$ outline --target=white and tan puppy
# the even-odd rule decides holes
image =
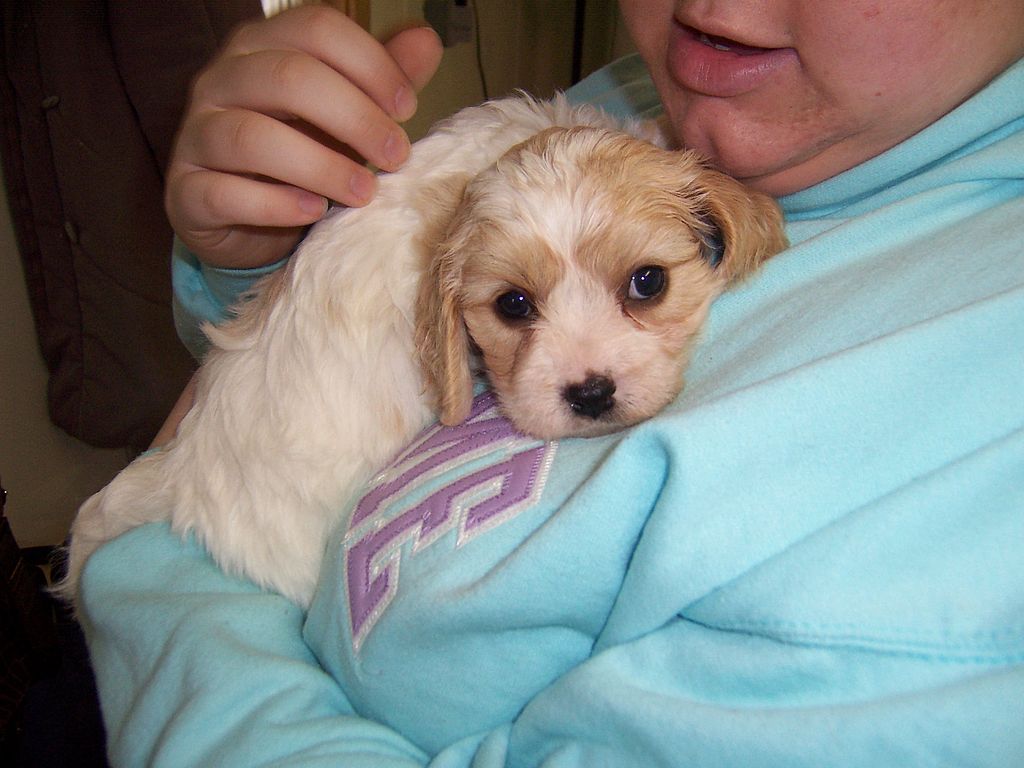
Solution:
[[[618,125],[594,108],[570,108],[563,99],[543,103],[516,97],[464,110],[417,144],[402,171],[381,177],[377,198],[366,208],[337,211],[315,227],[286,267],[263,282],[230,323],[207,330],[213,346],[199,372],[195,404],[166,449],[139,458],[82,506],[73,525],[64,595],[74,599],[84,563],[99,545],[142,523],[167,520],[178,533],[196,535],[222,567],[306,605],[312,598],[326,541],[363,483],[438,414],[445,423],[458,423],[469,411],[477,355],[506,414],[521,431],[546,439],[608,432],[651,417],[679,392],[690,345],[716,295],[785,245],[778,209],[773,202],[706,168],[694,155],[657,148],[652,124]]]

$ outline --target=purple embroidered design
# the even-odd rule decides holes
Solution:
[[[345,537],[345,569],[354,649],[357,651],[397,592],[402,546],[411,539],[413,554],[422,551],[450,531],[457,530],[456,547],[505,522],[539,499],[557,446],[518,434],[509,422],[498,414],[494,395],[486,393],[476,398],[469,419],[455,428],[431,427],[376,480],[357,506]],[[430,482],[460,466],[467,466],[476,461],[484,466],[468,474],[456,473],[456,480],[422,495]]]

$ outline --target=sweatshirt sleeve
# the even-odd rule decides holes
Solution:
[[[91,557],[82,579],[81,618],[89,643],[108,735],[108,751],[113,765],[249,765],[409,767],[424,764],[424,754],[396,732],[355,715],[343,692],[321,668],[302,639],[303,611],[285,599],[223,574],[196,543],[184,542],[164,524],[143,526],[107,544]]]
[[[783,641],[769,635],[724,630],[680,617],[661,630],[598,655],[579,666],[529,704],[513,728],[508,747],[517,764],[559,768],[669,766],[758,766],[762,768],[795,768],[827,765],[839,768],[871,768],[882,765],[919,766],[1000,766],[1020,764],[1024,749],[1024,704],[1020,698],[1024,669],[1019,663],[988,664],[978,660],[928,658],[857,647],[834,647]]]
[[[287,263],[287,258],[266,266],[250,269],[233,269],[217,268],[204,264],[181,243],[176,237],[173,246],[171,263],[173,298],[172,308],[178,336],[196,359],[201,359],[207,350],[208,341],[202,329],[205,323],[217,324],[229,318],[231,309],[261,278],[277,270]]]

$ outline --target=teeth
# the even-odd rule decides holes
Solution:
[[[731,47],[720,42],[714,41],[705,33],[701,33],[699,39],[700,42],[717,50],[724,51],[732,51]]]

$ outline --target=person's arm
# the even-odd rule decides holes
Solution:
[[[164,525],[149,525],[132,531],[99,549],[86,566],[81,589],[82,615],[107,727],[108,751],[113,765],[275,765],[418,766],[426,762],[423,753],[393,731],[356,716],[341,690],[321,668],[302,639],[303,612],[286,599],[224,574],[198,545],[184,542]]]
[[[415,110],[415,92],[431,78],[440,58],[440,43],[430,29],[409,29],[381,45],[344,16],[325,7],[302,8],[242,27],[196,81],[168,170],[166,206],[177,237],[174,256],[175,312],[183,338],[199,357],[202,353],[201,322],[224,320],[228,308],[292,248],[307,225],[322,216],[328,199],[347,204],[363,204],[374,189],[361,157],[387,169],[403,163],[409,145],[398,124]],[[163,525],[141,527],[104,546],[91,558],[82,583],[80,609],[99,688],[114,764],[221,765],[273,764],[417,765],[424,757],[399,736],[354,716],[344,697],[301,640],[302,612],[284,599],[223,574],[197,545],[184,542]],[[189,385],[154,442],[156,448],[170,439],[192,400]]]
[[[1020,663],[993,664],[969,657],[941,659],[924,652],[918,655],[862,647],[791,640],[769,632],[735,631],[680,617],[659,631],[599,654],[565,676],[529,704],[515,724],[508,745],[516,764],[566,768],[724,765],[793,768],[828,765],[838,768],[872,768],[883,765],[918,766],[1002,766],[1019,764],[1024,751],[1022,688],[1024,668]]]

